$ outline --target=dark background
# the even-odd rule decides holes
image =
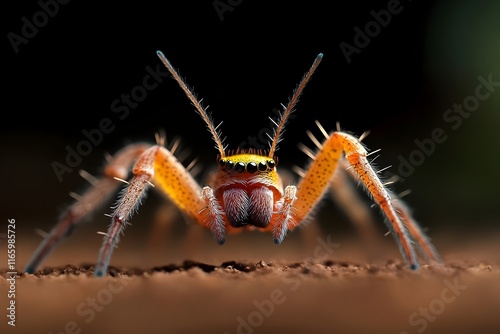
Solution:
[[[306,157],[295,146],[300,142],[310,143],[304,131],[310,129],[319,136],[313,120],[320,120],[325,128],[332,131],[338,121],[343,129],[359,135],[368,129],[371,133],[364,143],[371,149],[382,149],[377,165],[381,167],[392,165],[386,174],[397,173],[401,157],[406,159],[418,148],[414,141],[429,139],[434,128],[442,128],[447,137],[402,183],[394,186],[397,191],[413,189],[407,200],[424,226],[450,234],[460,231],[474,232],[498,226],[498,193],[500,162],[498,131],[500,124],[500,92],[496,91],[455,131],[443,119],[444,111],[475,92],[479,74],[500,82],[500,6],[492,1],[401,1],[401,13],[392,16],[390,22],[348,63],[339,46],[342,42],[354,45],[355,27],[362,29],[374,18],[369,12],[387,9],[388,1],[355,1],[334,3],[315,1],[287,2],[242,1],[219,16],[212,1],[139,2],[108,4],[74,1],[59,6],[58,12],[15,52],[8,38],[9,33],[21,34],[23,16],[33,23],[33,15],[42,9],[36,1],[4,5],[3,76],[4,80],[3,115],[0,138],[1,156],[1,207],[5,216],[15,218],[22,227],[49,229],[58,214],[70,201],[66,193],[85,189],[85,184],[76,171],[81,168],[95,174],[102,168],[104,152],[112,153],[128,143],[144,140],[154,142],[154,132],[164,129],[170,142],[176,136],[182,137],[184,146],[205,165],[212,163],[217,153],[205,126],[173,79],[167,78],[121,121],[111,108],[111,103],[142,83],[147,67],[155,68],[159,61],[154,51],[161,49],[209,108],[216,123],[223,120],[222,131],[230,147],[234,148],[269,125],[267,117],[287,99],[318,53],[324,53],[324,59],[302,96],[294,118],[289,124],[278,153],[282,166],[305,165]],[[85,138],[81,131],[95,129],[103,118],[111,119],[116,128],[70,173],[65,173],[60,183],[51,166],[54,161],[64,163],[67,145],[74,148]]]

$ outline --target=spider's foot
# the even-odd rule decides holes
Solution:
[[[273,239],[274,243],[278,245],[282,243],[288,231],[286,224],[281,224],[281,226],[277,227],[274,229],[273,230]]]
[[[410,267],[411,270],[415,271],[419,269],[420,265],[417,263],[413,264],[411,264]]]
[[[107,270],[105,271],[101,270],[103,269],[99,269],[94,271],[94,276],[97,277],[103,277],[107,275]]]

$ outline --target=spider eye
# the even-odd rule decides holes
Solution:
[[[218,160],[219,166],[227,171],[233,171],[237,173],[242,173],[246,171],[247,172],[254,175],[257,171],[262,172],[267,172],[273,170],[276,164],[274,160],[270,159],[271,160],[262,161],[258,163],[254,162],[248,162],[246,165],[245,162],[239,161],[240,162],[235,162],[231,160],[227,160],[227,158],[222,158]]]
[[[238,173],[241,173],[245,171],[245,164],[243,162],[239,162],[237,163],[236,163],[234,167],[234,171]]]
[[[226,160],[225,166],[226,170],[230,171],[233,170],[234,166],[234,162],[230,160],[228,160],[227,162]]]
[[[260,162],[258,166],[258,170],[263,172],[267,170],[267,164],[264,162]]]
[[[257,169],[257,164],[254,162],[249,162],[246,167],[247,172],[251,173],[255,173],[256,172],[258,168]]]

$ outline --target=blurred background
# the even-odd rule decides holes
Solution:
[[[28,1],[9,3],[3,12],[4,32],[3,53],[4,103],[1,130],[0,196],[3,219],[14,218],[25,233],[17,239],[36,237],[34,229],[49,230],[62,210],[72,201],[67,193],[84,191],[88,185],[77,173],[81,168],[95,175],[101,171],[105,155],[135,141],[154,142],[154,133],[163,128],[170,143],[176,137],[182,138],[182,145],[205,166],[211,166],[217,153],[204,124],[173,79],[160,77],[152,90],[145,90],[144,78],[152,72],[165,70],[154,52],[161,50],[209,108],[216,123],[223,122],[221,130],[230,149],[263,135],[275,108],[286,101],[318,53],[324,53],[323,61],[302,96],[293,119],[289,123],[278,153],[281,166],[306,165],[307,157],[296,148],[300,141],[312,147],[305,131],[309,129],[320,136],[313,122],[318,119],[327,130],[333,130],[337,121],[343,129],[359,136],[368,129],[371,133],[364,142],[371,149],[382,149],[376,165],[381,168],[392,165],[385,175],[399,175],[405,181],[394,185],[394,191],[413,190],[406,199],[418,220],[433,234],[466,241],[472,235],[499,229],[500,148],[498,134],[500,121],[500,3],[493,1],[352,1],[329,4],[319,1],[279,2],[218,0],[193,3],[178,1],[161,4],[146,1],[115,4],[72,2],[66,3]],[[97,129],[106,118],[108,130],[72,170],[58,175],[54,170],[54,162],[66,165],[68,148],[75,149],[86,139],[84,132]],[[149,218],[162,200],[152,193],[139,214],[126,236],[142,229],[150,230]],[[339,210],[329,210],[340,222],[330,227],[335,233],[350,232],[350,227]],[[105,229],[108,221],[104,217],[88,228],[93,232]],[[133,94],[138,98],[127,107],[125,98]],[[460,113],[454,106],[466,103]],[[96,248],[88,258],[95,259]]]

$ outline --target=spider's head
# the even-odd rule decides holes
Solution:
[[[240,185],[255,187],[260,185],[272,188],[274,192],[282,193],[282,184],[276,168],[277,164],[277,160],[253,151],[239,152],[223,157],[218,157],[217,161],[219,166],[218,170],[216,174],[214,188],[219,189]]]
[[[218,159],[218,164],[220,169],[232,174],[236,174],[249,173],[247,174],[266,173],[276,171],[276,161],[266,156],[250,153],[243,153],[239,154],[232,155]]]
[[[247,184],[254,185],[261,184],[268,187],[272,187],[277,192],[282,193],[282,184],[276,168],[278,163],[277,158],[271,158],[261,151],[251,149],[249,150],[238,150],[235,152],[228,152],[227,156],[221,157],[220,154],[217,158],[218,168],[216,180],[216,185],[218,188],[240,184]]]
[[[218,159],[219,168],[213,179],[213,188],[218,201],[222,204],[227,220],[232,227],[238,228],[250,225],[260,228],[266,228],[270,223],[276,201],[283,196],[283,188],[281,180],[276,170],[276,161],[268,156],[259,154],[252,152],[232,154]]]

